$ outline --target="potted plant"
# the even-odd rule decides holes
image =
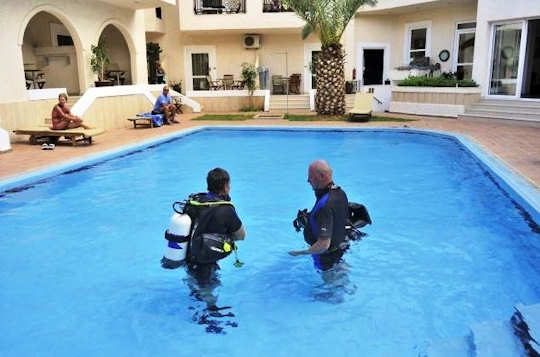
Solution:
[[[97,45],[91,45],[91,53],[90,64],[93,72],[97,74],[99,80],[94,82],[96,87],[107,86],[112,86],[113,82],[105,78],[105,70],[106,66],[110,63],[110,59],[107,50],[104,37],[101,37],[99,40]]]
[[[252,101],[252,97],[254,92],[256,88],[256,82],[255,80],[257,75],[257,71],[254,65],[245,62],[241,64],[242,70],[241,74],[243,83],[243,85],[248,88],[250,108],[253,106]]]

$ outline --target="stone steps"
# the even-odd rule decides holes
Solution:
[[[525,350],[523,345],[514,333],[513,326],[510,321],[495,321],[493,322],[484,322],[471,326],[472,335],[475,347],[475,357],[502,357],[525,356]]]
[[[484,99],[467,107],[464,113],[459,115],[457,119],[480,120],[511,120],[532,123],[540,123],[540,101],[520,100],[500,100]]]
[[[489,321],[477,323],[470,326],[470,333],[466,336],[448,339],[444,339],[428,342],[428,347],[419,353],[419,357],[536,357],[540,356],[540,346],[538,342],[540,338],[540,304],[526,306],[522,304],[516,304],[514,314],[508,321]]]
[[[303,94],[301,95],[288,95],[290,96],[282,95],[272,95],[270,98],[270,110],[288,109],[305,109],[310,110],[310,99],[308,94]]]

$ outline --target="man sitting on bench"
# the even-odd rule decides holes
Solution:
[[[58,97],[58,103],[54,107],[52,111],[52,125],[51,129],[56,130],[60,130],[71,129],[81,127],[85,129],[92,129],[83,123],[83,120],[79,117],[71,114],[70,110],[66,103],[68,99],[67,94],[61,93]]]
[[[169,125],[172,123],[180,123],[174,119],[176,111],[176,107],[172,102],[171,98],[168,94],[169,90],[169,86],[165,85],[162,93],[157,99],[151,114],[164,114],[164,118],[163,123]]]

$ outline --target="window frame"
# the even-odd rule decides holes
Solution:
[[[477,21],[473,19],[466,21],[460,21],[456,22],[455,28],[454,41],[454,45],[452,57],[453,57],[452,66],[452,70],[455,74],[457,71],[457,66],[471,66],[471,73],[474,67],[474,53],[473,56],[473,61],[469,63],[470,62],[458,63],[459,57],[459,38],[461,34],[473,33],[475,36],[475,49],[476,47],[476,25]],[[475,27],[473,28],[459,29],[459,25],[468,23],[475,23]]]
[[[430,20],[428,21],[417,22],[411,23],[406,23],[405,26],[404,49],[403,56],[403,64],[408,65],[411,60],[411,51],[415,51],[416,52],[421,51],[425,51],[425,57],[431,57],[431,33],[432,21]],[[426,40],[425,49],[421,49],[413,50],[411,48],[411,44],[412,30],[426,29]]]

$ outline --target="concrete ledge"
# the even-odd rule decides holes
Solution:
[[[410,102],[391,101],[389,108],[390,112],[410,114],[436,116],[457,118],[460,114],[464,113],[465,109],[465,105],[439,104]]]

